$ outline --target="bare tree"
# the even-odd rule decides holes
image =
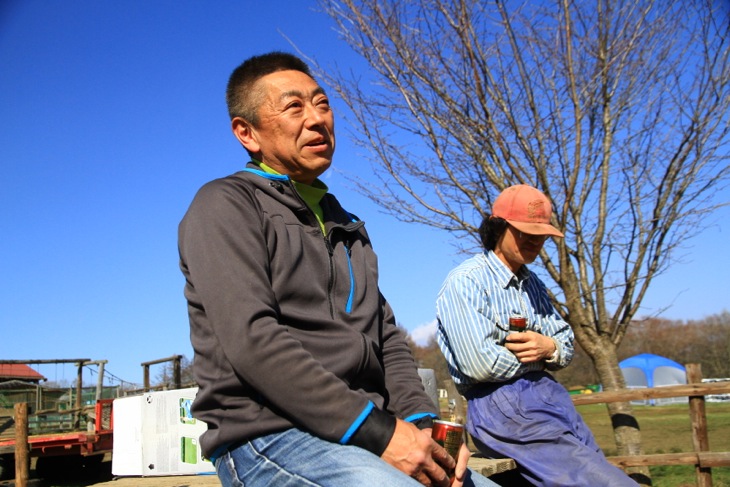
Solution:
[[[337,23],[341,37],[373,68],[367,73],[354,73],[337,66],[319,67],[318,74],[349,106],[355,141],[368,150],[381,184],[359,181],[359,190],[401,221],[420,223],[453,233],[464,246],[476,247],[478,222],[489,212],[492,198],[510,184],[525,183],[540,187],[554,202],[554,222],[567,236],[541,252],[546,278],[553,282],[555,308],[573,327],[577,340],[593,361],[603,387],[609,391],[625,386],[615,353],[653,278],[668,268],[683,243],[706,225],[706,216],[723,203],[714,196],[727,185],[730,99],[729,28],[727,5],[709,0],[599,0],[595,2],[555,1],[376,0],[320,0],[320,5]],[[640,453],[640,438],[629,404],[609,404],[619,455]]]

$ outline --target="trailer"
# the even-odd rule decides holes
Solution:
[[[18,381],[4,382],[0,388],[0,480],[12,479],[15,474],[16,439],[15,434],[15,404],[26,403],[28,411],[27,432],[28,459],[34,458],[36,476],[48,479],[66,477],[72,472],[91,476],[100,473],[104,456],[113,452],[113,401],[116,394],[113,388],[104,388],[100,380],[96,387],[81,387],[81,367],[91,364],[99,365],[101,378],[105,361],[95,362],[84,359],[76,362],[79,367],[79,378],[77,388],[50,388],[37,384],[22,383]]]
[[[102,466],[112,463],[103,461],[113,455],[113,401],[120,397],[121,387],[103,387],[104,367],[107,361],[93,361],[89,359],[53,359],[49,360],[0,360],[0,369],[5,364],[47,364],[74,363],[79,368],[75,387],[62,389],[45,387],[37,383],[7,380],[0,375],[0,481],[13,478],[15,474],[15,462],[16,442],[15,436],[14,405],[20,403],[28,404],[28,459],[35,459],[35,476],[47,479],[66,479],[75,473],[84,478],[91,478],[102,472]],[[144,375],[144,389],[125,390],[123,394],[135,396],[157,389],[165,389],[167,385],[151,387],[150,382],[150,366],[172,361],[172,376],[174,389],[182,389],[181,370],[182,355],[174,355],[170,357],[142,363]],[[98,379],[96,387],[83,387],[82,373],[84,366],[98,365]],[[35,379],[44,378],[39,374],[35,373]]]
[[[56,478],[71,471],[84,471],[89,474],[98,473],[105,454],[112,452],[113,442],[113,399],[100,399],[95,403],[93,420],[82,427],[76,426],[66,430],[60,429],[55,432],[28,435],[29,457],[37,457],[35,471],[40,478]],[[0,479],[12,478],[15,470],[15,456],[16,440],[12,438],[0,439]]]

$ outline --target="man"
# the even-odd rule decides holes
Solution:
[[[330,166],[335,148],[334,120],[328,97],[299,58],[276,52],[248,59],[231,74],[226,95],[233,133],[252,159],[243,171],[208,183],[197,194],[179,227],[179,248],[194,351],[194,374],[200,388],[193,405],[193,414],[209,426],[200,440],[204,454],[213,461],[223,485],[265,486],[270,485],[379,485],[386,486],[447,485],[455,463],[430,437],[430,426],[438,411],[425,392],[402,331],[397,328],[392,311],[378,289],[377,263],[363,222],[344,210],[318,178]],[[454,485],[496,485],[467,470],[468,450],[461,449]]]
[[[526,267],[536,259],[547,238],[564,236],[550,222],[552,207],[546,196],[534,187],[517,185],[505,189],[494,202],[491,215],[484,219],[479,230],[485,251],[465,261],[449,273],[437,299],[438,341],[457,387],[468,400],[467,428],[479,449],[488,456],[514,458],[518,466],[517,473],[523,478],[511,479],[509,485],[570,486],[637,486],[623,471],[608,463],[573,405],[568,392],[545,370],[557,370],[568,365],[573,355],[573,334],[569,325],[557,315],[552,306],[544,284]],[[513,332],[510,328],[514,321],[527,323],[526,331]]]

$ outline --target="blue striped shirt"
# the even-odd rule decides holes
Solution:
[[[553,338],[558,348],[558,360],[546,366],[550,369],[564,368],[571,361],[574,353],[573,342],[574,336],[569,324],[559,317],[550,302],[544,283],[523,264],[516,277],[507,266],[491,250],[469,258],[449,273],[439,293],[436,306],[438,323],[437,342],[446,359],[451,374],[461,393],[469,389],[471,384],[483,382],[503,382],[523,375],[527,372],[546,369],[545,361],[523,364],[504,345],[506,336],[510,333],[508,322],[510,314],[519,313],[527,318],[528,329]]]

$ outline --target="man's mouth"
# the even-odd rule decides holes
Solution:
[[[318,139],[320,140],[311,141],[305,144],[304,147],[310,148],[318,150],[323,150],[329,147],[329,142],[325,139]]]
[[[315,146],[326,145],[327,143],[326,139],[322,138],[322,139],[313,140],[309,142],[306,143],[305,146]]]

